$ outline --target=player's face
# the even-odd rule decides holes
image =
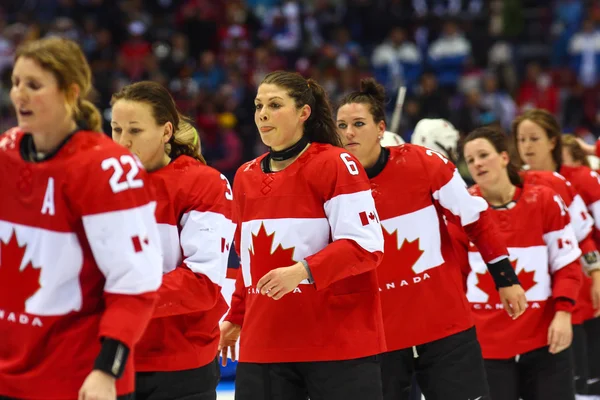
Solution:
[[[367,104],[359,103],[350,103],[342,106],[338,109],[336,125],[338,134],[340,137],[345,148],[357,158],[363,165],[374,157],[378,157],[380,150],[380,140],[385,130],[385,124],[382,120],[378,123],[375,122]]]
[[[464,146],[464,156],[471,176],[475,182],[483,188],[488,187],[496,183],[502,175],[507,175],[506,167],[509,161],[507,152],[498,153],[490,141],[483,138],[479,138],[468,142]]]
[[[164,166],[165,155],[165,145],[170,139],[172,132],[172,127],[170,121],[162,125],[157,123],[153,115],[151,106],[144,102],[125,100],[122,99],[115,102],[112,109],[112,118],[111,123],[113,140],[127,148],[138,157],[144,166],[148,171],[152,171]]]
[[[548,137],[546,132],[541,126],[530,120],[526,119],[520,123],[517,129],[517,144],[519,153],[524,162],[529,165],[532,170],[540,170],[551,164],[552,156],[552,151],[555,146],[555,139],[551,140]]]
[[[255,99],[255,123],[259,131],[262,140],[265,145],[270,147],[274,150],[282,150],[291,146],[297,142],[303,136],[303,126],[305,121],[309,118],[311,111],[308,105],[298,108],[297,107],[293,98],[288,95],[286,90],[274,84],[261,84],[258,89],[257,95]]]
[[[19,57],[14,66],[12,74],[12,86],[10,92],[10,97],[17,114],[18,125],[23,131],[33,133],[43,133],[72,124],[72,110],[68,107],[65,95],[58,85],[56,78],[52,72],[43,68],[33,59],[25,57]]]

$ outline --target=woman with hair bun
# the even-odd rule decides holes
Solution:
[[[487,203],[483,199],[470,196],[454,165],[441,154],[417,145],[408,144],[387,148],[381,147],[380,139],[386,128],[384,109],[385,93],[383,87],[372,79],[361,80],[361,90],[346,95],[337,111],[337,130],[345,148],[361,162],[369,177],[385,240],[383,260],[377,271],[388,351],[382,354],[382,371],[384,400],[408,399],[413,373],[426,398],[456,400],[489,398],[481,351],[476,335],[469,305],[465,297],[460,270],[445,223],[446,217],[458,222],[481,249],[490,274],[491,289],[499,300],[494,306],[504,307],[510,317],[516,319],[525,311],[525,296],[507,256],[507,249],[497,237],[497,229],[490,217]]]

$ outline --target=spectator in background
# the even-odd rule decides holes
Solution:
[[[553,114],[557,114],[559,105],[558,90],[554,85],[549,74],[543,71],[539,63],[535,62],[527,64],[525,81],[521,85],[517,99],[517,103],[521,111],[536,108],[541,108],[547,110]]]
[[[576,72],[579,79],[584,87],[592,87],[596,85],[600,76],[600,33],[596,29],[595,22],[589,19],[584,21],[581,31],[575,34],[572,38],[569,44],[570,66]]]
[[[471,54],[471,45],[467,39],[461,33],[456,23],[452,21],[449,21],[444,24],[442,35],[436,40],[431,45],[428,52],[429,62],[434,71],[439,82],[440,87],[452,93],[456,90],[456,84],[463,71],[466,61]]]
[[[405,86],[410,90],[414,90],[422,71],[422,57],[416,45],[408,40],[406,32],[403,28],[398,27],[394,27],[389,33],[386,41],[375,48],[371,60],[373,68],[373,73],[377,81],[381,83],[385,88],[387,92],[395,93],[401,85]]]
[[[512,121],[516,115],[516,104],[509,94],[499,88],[499,83],[495,74],[491,73],[487,73],[484,77],[483,82],[483,92],[481,95],[481,104],[491,111],[494,115],[504,131],[506,132],[510,131]]]

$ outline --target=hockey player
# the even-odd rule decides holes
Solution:
[[[595,222],[595,230],[594,237],[597,248],[600,243],[598,232],[600,225],[600,180],[597,174],[588,167],[570,167],[562,164],[562,143],[560,139],[561,133],[560,127],[554,116],[545,110],[535,109],[526,112],[514,120],[512,128],[512,134],[521,159],[526,163],[529,169],[536,170],[556,171],[566,178],[573,186],[585,203]],[[574,327],[575,337],[575,349],[589,349],[590,351],[577,351],[575,363],[577,375],[577,393],[582,395],[591,394],[600,395],[600,363],[597,359],[600,355],[600,321],[595,316],[600,310],[599,297],[600,299],[600,262],[597,252],[589,252],[583,255],[581,262],[585,270],[591,277],[584,277],[580,294],[578,311],[582,313],[584,322],[583,330],[579,324]],[[582,358],[588,355],[589,361]],[[579,341],[586,341],[582,345]],[[588,388],[587,381],[591,384]]]
[[[341,147],[326,94],[318,83],[294,73],[278,71],[267,75],[259,87],[255,100],[255,122],[263,141],[271,151],[241,166],[234,180],[234,201],[238,222],[236,245],[241,257],[241,268],[230,312],[222,328],[224,346],[234,344],[241,325],[240,360],[237,368],[235,397],[239,400],[272,399],[350,400],[381,399],[381,373],[378,354],[386,350],[376,269],[382,258],[383,238],[367,176],[355,158]]]
[[[199,151],[200,144],[196,131],[179,113],[173,99],[166,89],[157,83],[145,81],[127,86],[112,96],[112,137],[139,157],[149,174],[149,181],[157,193],[156,219],[159,223],[163,253],[163,282],[158,292],[159,299],[150,324],[136,349],[136,399],[162,400],[188,398],[214,400],[219,377],[219,365],[216,357],[219,338],[219,320],[227,312],[227,305],[221,294],[221,286],[225,276],[230,246],[235,229],[232,219],[232,190],[226,178],[216,170],[207,166]]]
[[[133,348],[141,336],[151,316],[161,280],[161,257],[159,236],[146,173],[135,157],[101,133],[101,118],[99,112],[85,97],[91,90],[91,71],[77,43],[54,37],[24,43],[16,52],[10,95],[20,125],[0,137],[0,396],[4,399],[101,399],[130,398],[134,390]]]
[[[470,196],[452,163],[439,153],[411,144],[382,149],[378,139],[385,130],[384,89],[371,78],[361,81],[361,91],[349,94],[342,101],[337,113],[337,129],[345,148],[359,159],[369,177],[385,240],[384,260],[377,270],[388,351],[382,355],[382,367],[384,398],[389,400],[408,399],[413,372],[426,398],[457,400],[489,397],[481,353],[468,304],[462,288],[460,269],[455,258],[444,220],[445,214],[458,219],[469,233],[472,241],[480,245],[494,279],[492,286],[498,288],[507,312],[515,319],[525,311],[525,297],[507,257],[507,250],[497,238],[496,228],[490,219],[487,204],[481,199]]]
[[[517,168],[511,164],[507,151],[505,134],[497,128],[481,127],[469,134],[465,140],[464,157],[476,184],[469,189],[473,195],[483,197],[493,210],[491,214],[499,227],[501,236],[506,242],[510,251],[510,259],[526,292],[529,308],[524,317],[516,321],[509,319],[501,309],[490,278],[485,269],[480,246],[470,242],[468,238],[451,224],[450,229],[456,244],[455,248],[464,269],[467,294],[476,321],[477,333],[482,348],[491,395],[493,400],[544,399],[553,400],[574,399],[572,364],[569,348],[572,338],[571,315],[580,285],[581,277],[579,259],[581,255],[575,234],[569,222],[569,213],[560,196],[546,186],[522,184]]]
[[[455,164],[458,160],[457,153],[457,148],[459,137],[459,133],[450,122],[444,119],[421,119],[417,124],[411,138],[411,143],[429,148],[443,155]]]

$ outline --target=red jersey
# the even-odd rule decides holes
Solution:
[[[241,166],[234,180],[235,208],[238,225],[236,233],[236,248],[241,257],[241,266],[228,320],[242,325],[240,340],[240,362],[271,363],[354,359],[380,353],[386,350],[376,269],[382,258],[383,238],[367,176],[357,160],[342,149],[326,144],[312,143],[302,155],[283,171],[263,172],[264,155]],[[315,280],[313,284],[305,280],[292,292],[276,301],[256,291],[256,283],[270,270],[293,265],[305,259]]]
[[[232,192],[228,180],[216,170],[203,164],[188,156],[180,156],[163,168],[149,174],[149,179],[157,195],[156,215],[161,239],[163,255],[163,282],[158,292],[159,298],[154,315],[136,350],[136,371],[171,371],[197,368],[213,361],[216,356],[220,334],[219,321],[227,310],[227,305],[221,294],[221,286],[225,278],[230,246],[236,226],[232,221]]]
[[[138,160],[126,150],[102,134],[85,131],[77,131],[47,160],[35,163],[23,160],[21,149],[32,137],[14,129],[0,138],[0,247],[0,395],[25,399],[76,399],[86,376],[91,372],[101,347],[100,337],[116,339],[130,348],[132,361],[135,342],[139,340],[150,318],[160,281],[160,241],[145,173]],[[117,381],[117,393],[121,395],[134,392],[134,375],[133,362],[128,362],[122,378]]]
[[[535,171],[530,170],[520,172],[524,183],[544,185],[552,189],[560,195],[568,209],[571,223],[581,250],[583,255],[596,250],[596,245],[593,239],[594,221],[589,213],[583,200],[569,181],[557,172],[547,171]],[[580,324],[594,315],[593,307],[591,297],[591,278],[582,270],[582,285],[572,317],[572,324]]]
[[[388,352],[426,343],[463,331],[474,325],[464,293],[460,269],[454,253],[443,215],[452,216],[462,224],[472,240],[482,248],[485,261],[492,262],[507,256],[507,249],[497,237],[497,229],[490,218],[487,204],[483,199],[470,195],[455,166],[440,154],[420,146],[405,144],[381,150],[390,154],[387,162],[380,160],[382,171],[371,179],[371,187],[383,229],[385,244],[383,261],[377,269]]]
[[[471,304],[484,359],[508,359],[547,345],[548,328],[557,310],[571,311],[578,294],[581,278],[579,258],[581,254],[574,232],[570,224],[566,206],[558,194],[545,186],[524,184],[523,189],[517,187],[512,205],[505,209],[492,210],[492,215],[500,230],[500,235],[507,244],[511,260],[528,300],[528,310],[516,320],[512,320],[504,309],[494,285],[493,279],[486,270],[480,252],[455,225],[450,227],[457,254],[461,258],[467,289],[467,298]],[[478,186],[469,189],[475,195],[481,195]]]

